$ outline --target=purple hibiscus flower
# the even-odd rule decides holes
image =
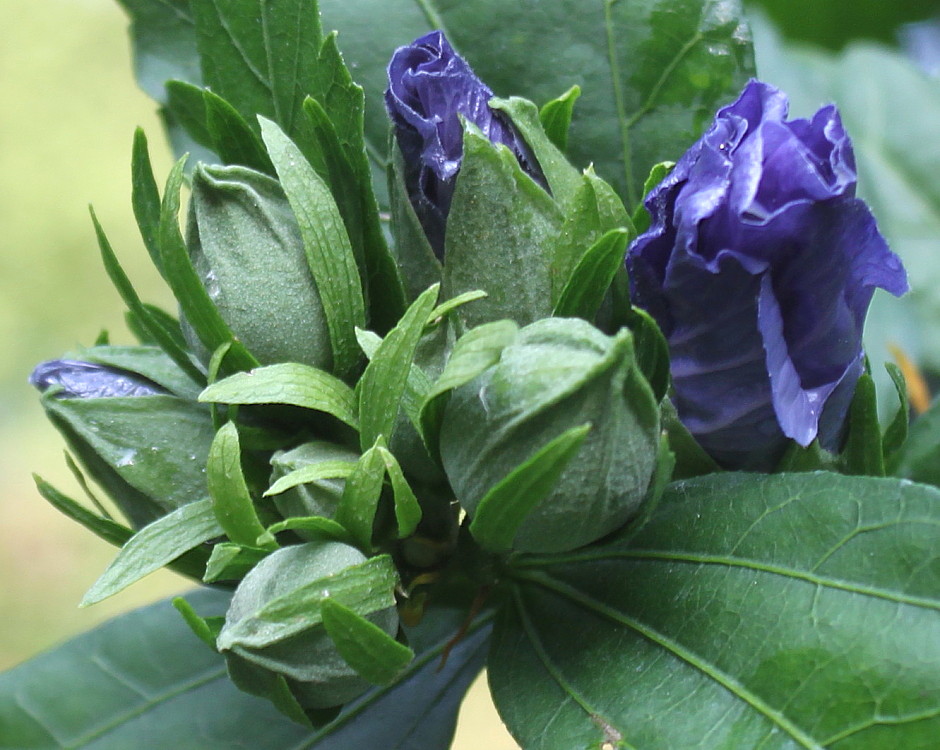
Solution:
[[[909,289],[900,259],[890,251],[865,203],[856,197],[856,168],[851,144],[834,105],[821,108],[812,119],[787,120],[788,98],[768,84],[751,80],[737,101],[719,111],[708,132],[686,152],[669,176],[648,195],[646,205],[652,216],[652,228],[635,240],[627,254],[633,300],[656,318],[669,342],[676,408],[685,425],[714,458],[728,468],[771,469],[791,438],[804,447],[818,437],[824,448],[838,448],[855,383],[863,370],[862,335],[864,320],[875,287],[899,296]]]

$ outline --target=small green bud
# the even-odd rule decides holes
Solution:
[[[294,517],[317,516],[333,519],[345,487],[345,480],[341,478],[323,478],[301,484],[273,496],[274,504],[281,515],[286,518]],[[348,462],[353,465],[359,458],[359,454],[341,446],[324,441],[311,441],[288,451],[278,451],[271,458],[271,484],[295,471],[327,462]],[[306,538],[301,530],[298,535]]]
[[[631,334],[626,329],[613,338],[605,335],[582,319],[543,319],[520,330],[515,340],[502,351],[499,361],[473,380],[454,391],[444,415],[439,445],[444,467],[458,500],[471,517],[488,491],[547,444],[568,430],[588,423],[592,426],[577,455],[567,465],[553,490],[525,518],[514,539],[513,549],[529,552],[559,552],[586,545],[621,526],[635,515],[645,495],[656,464],[659,435],[659,417],[654,395],[636,365]]]
[[[266,175],[241,166],[210,166],[199,164],[193,172],[187,243],[192,261],[216,307],[234,334],[263,365],[293,360],[329,371],[333,364],[329,333],[319,294],[308,264],[299,227],[279,182]],[[193,349],[208,356],[187,325],[183,327]]]
[[[248,621],[263,618],[264,608],[277,600],[282,606],[306,586],[321,584],[324,597],[330,596],[331,582],[349,569],[366,562],[366,557],[354,547],[338,542],[320,542],[294,545],[280,549],[265,558],[244,577],[233,595],[219,639],[219,645],[229,659],[241,659],[286,678],[293,695],[305,710],[325,708],[348,702],[370,687],[343,659],[321,621],[284,638],[270,634],[264,646],[248,645],[236,633]],[[367,619],[394,637],[398,629],[398,613],[393,605],[364,615]],[[270,631],[269,626],[259,625],[254,631],[253,643]]]

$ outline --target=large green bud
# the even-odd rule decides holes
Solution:
[[[631,333],[625,330],[611,338],[581,319],[542,319],[520,330],[512,343],[503,349],[498,362],[473,380],[454,391],[444,415],[440,439],[441,458],[457,499],[472,518],[486,493],[545,446],[572,428],[587,424],[592,425],[577,454],[568,463],[555,486],[524,519],[512,543],[513,549],[529,552],[559,552],[583,546],[620,527],[634,516],[645,496],[656,465],[660,426],[656,401],[635,360]]]
[[[298,224],[279,183],[267,175],[239,166],[210,166],[198,164],[193,173],[187,243],[192,261],[216,307],[234,334],[262,364],[293,361],[328,370],[332,367],[332,354],[328,328],[319,294],[308,264]],[[208,354],[188,329],[187,336],[195,351]]]
[[[327,708],[348,702],[370,687],[343,659],[321,620],[312,616],[316,603],[332,596],[340,603],[350,607],[370,600],[374,609],[363,616],[394,638],[398,630],[398,614],[394,605],[393,586],[386,578],[376,578],[370,565],[380,560],[368,560],[358,549],[342,543],[321,541],[289,546],[268,555],[243,578],[233,596],[216,646],[227,656],[231,676],[243,689],[260,694],[266,678],[283,677],[295,700],[305,710]],[[292,609],[293,616],[272,620],[275,609]]]

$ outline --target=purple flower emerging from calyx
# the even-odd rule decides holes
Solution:
[[[445,224],[462,159],[463,128],[459,115],[479,128],[490,141],[508,146],[515,154],[524,170],[544,187],[545,181],[535,159],[508,119],[487,105],[494,94],[473,72],[465,60],[456,54],[442,32],[433,31],[396,50],[388,67],[389,86],[385,94],[386,107],[393,124],[406,169],[405,180],[410,200],[436,254],[443,258]]]
[[[164,389],[143,377],[127,371],[103,365],[88,362],[71,360],[54,360],[40,363],[29,376],[29,383],[43,393],[53,387],[58,387],[57,398],[106,398],[148,396],[167,393]]]
[[[646,198],[653,225],[630,246],[628,261],[634,302],[652,313],[669,341],[676,408],[684,424],[715,459],[728,468],[771,469],[791,438],[804,447],[818,437],[824,447],[837,450],[855,383],[863,370],[862,337],[864,318],[876,286],[899,296],[909,289],[900,259],[890,251],[865,203],[855,197],[856,171],[851,143],[834,106],[822,107],[811,120],[787,120],[788,101],[782,91],[752,80],[735,103],[720,110],[708,132],[683,156],[669,176]]]

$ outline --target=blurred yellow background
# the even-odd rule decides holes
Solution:
[[[0,669],[7,668],[123,610],[187,588],[190,584],[168,573],[160,573],[103,603],[82,611],[76,607],[82,595],[113,556],[113,549],[59,514],[36,493],[31,471],[80,496],[63,460],[63,443],[45,419],[26,378],[36,362],[56,357],[79,344],[92,344],[102,327],[109,330],[115,343],[131,343],[122,319],[123,307],[100,265],[86,205],[93,203],[118,255],[144,298],[172,309],[171,298],[152,270],[134,225],[130,202],[129,160],[133,129],[140,124],[148,132],[158,182],[171,165],[153,102],[137,89],[132,74],[126,17],[114,0],[0,0],[0,181],[0,341],[6,356],[0,359],[0,612]],[[501,725],[480,678],[463,708],[455,749],[511,750],[517,747]]]

